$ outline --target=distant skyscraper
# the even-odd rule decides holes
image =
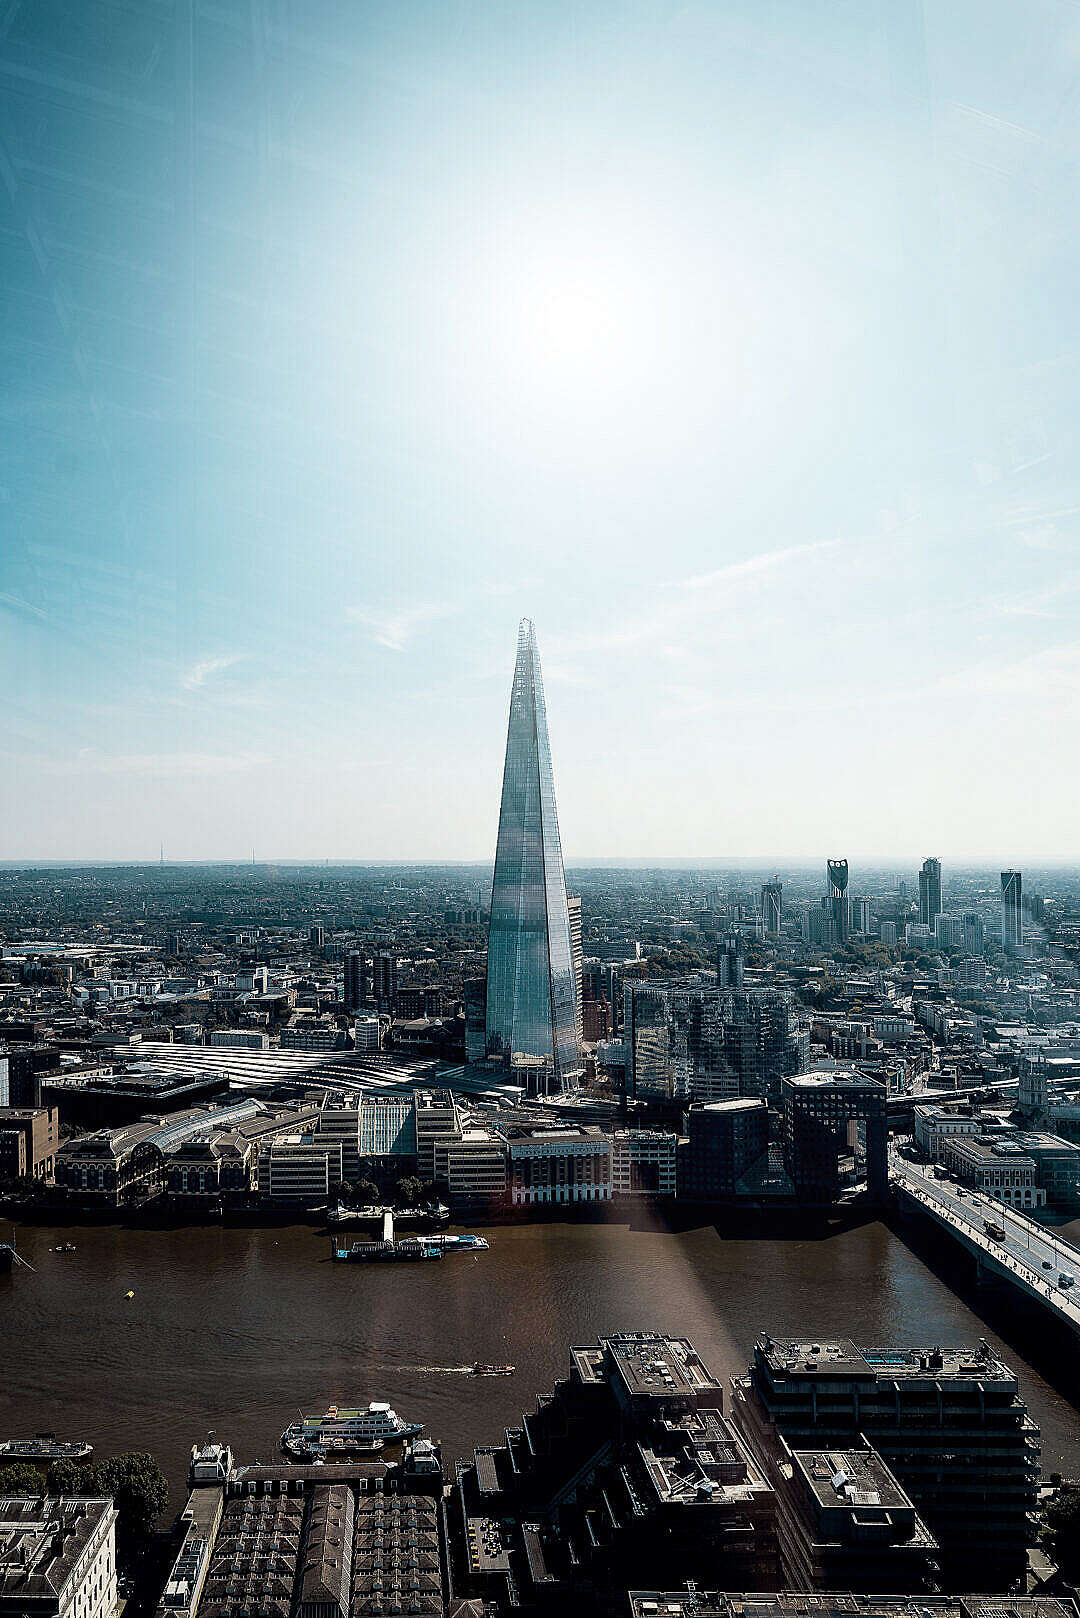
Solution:
[[[1002,945],[1006,953],[1019,954],[1023,949],[1023,922],[1022,873],[1014,870],[1001,872]]]
[[[323,925],[319,923],[314,923],[309,930],[309,942],[314,949],[320,950],[324,947],[325,941],[325,929]]]
[[[847,891],[849,868],[847,859],[836,860],[830,859],[827,864],[828,890],[826,908],[831,936],[829,942],[842,942],[847,938],[850,930],[850,913]]]
[[[761,893],[761,909],[763,929],[766,935],[774,936],[780,934],[782,917],[782,885],[778,875],[763,885]]]
[[[397,989],[397,959],[392,953],[383,952],[375,955],[372,961],[372,980],[373,996],[379,1010],[392,1011]]]
[[[942,911],[941,894],[941,861],[934,857],[927,857],[919,873],[919,923],[934,929],[935,917]]]
[[[535,1080],[537,1088],[558,1088],[580,1065],[573,951],[539,656],[532,622],[526,619],[521,622],[511,699],[488,942],[486,1019],[488,1053],[542,1059],[546,1066]]]
[[[345,1010],[356,1011],[363,1005],[367,997],[367,967],[364,955],[361,951],[352,950],[347,952],[344,958],[343,979]]]
[[[719,988],[742,988],[744,980],[745,946],[742,931],[732,927],[718,953],[717,965],[718,975]]]

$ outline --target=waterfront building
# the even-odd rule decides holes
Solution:
[[[935,857],[926,857],[918,876],[919,894],[919,923],[933,930],[935,926],[935,920],[942,908],[942,873],[940,860]]]
[[[850,1618],[1007,1618],[1044,1618],[1077,1618],[1076,1602],[1065,1596],[1010,1594],[1006,1603],[991,1594],[931,1595],[869,1594],[791,1590],[772,1592],[719,1590],[697,1585],[630,1591],[626,1618],[751,1618]]]
[[[28,1497],[0,1499],[0,1614],[19,1618],[114,1618],[117,1605],[115,1540],[116,1508],[111,1497],[37,1495]]]
[[[6,1107],[0,1108],[0,1179],[30,1178],[46,1182],[53,1180],[56,1154],[59,1148],[59,1113],[56,1107]]]
[[[782,885],[779,876],[775,876],[763,885],[761,891],[761,916],[763,932],[768,936],[777,936],[781,933],[782,921]]]
[[[529,1084],[541,1092],[560,1089],[580,1067],[574,959],[539,655],[531,620],[521,622],[510,708],[488,940],[486,1014],[487,1051],[512,1063],[520,1056],[527,1060]]]
[[[1001,917],[1002,947],[1007,955],[1022,955],[1024,943],[1022,873],[1014,870],[1001,871]]]
[[[460,1139],[462,1128],[458,1107],[452,1092],[448,1090],[418,1090],[413,1093],[417,1163],[417,1171],[422,1180],[437,1179],[435,1156],[437,1145],[446,1140]]]
[[[455,1135],[448,1134],[436,1137],[433,1148],[433,1179],[443,1188],[450,1207],[455,1213],[481,1216],[502,1211],[506,1207],[508,1188],[508,1156],[507,1143],[501,1134],[480,1126],[465,1126]]]
[[[777,1494],[777,1530],[785,1581],[789,1587],[896,1594],[932,1590],[936,1582],[938,1545],[910,1498],[880,1455],[870,1446],[792,1450],[781,1437],[773,1481]]]
[[[969,1110],[961,1111],[928,1104],[913,1107],[914,1140],[920,1150],[935,1163],[943,1163],[945,1146],[955,1137],[975,1137],[981,1133],[983,1126],[979,1118]]]
[[[679,1196],[685,1200],[708,1202],[730,1200],[739,1193],[741,1180],[768,1154],[769,1118],[765,1099],[748,1097],[693,1106],[688,1113],[688,1136],[679,1146]]]
[[[619,1130],[612,1134],[612,1197],[673,1197],[677,1190],[677,1139],[676,1134],[657,1130],[636,1129]]]
[[[508,1182],[511,1207],[522,1207],[607,1201],[612,1197],[612,1140],[597,1128],[588,1127],[578,1130],[512,1127],[504,1131],[508,1146]]]
[[[688,1341],[652,1332],[627,1332],[571,1349],[569,1373],[507,1432],[504,1444],[479,1448],[459,1468],[448,1504],[451,1542],[463,1569],[461,1595],[505,1611],[618,1612],[624,1609],[628,1589],[675,1566],[688,1578],[711,1578],[767,1591],[780,1584],[774,1490],[722,1411],[722,1391]]]
[[[265,1154],[265,1171],[260,1167],[260,1196],[272,1203],[290,1203],[308,1207],[327,1203],[332,1187],[343,1180],[342,1149],[340,1141],[310,1131],[290,1134],[274,1139]]]
[[[1019,1394],[1016,1376],[982,1341],[977,1348],[946,1349],[858,1348],[851,1340],[783,1340],[764,1335],[757,1343],[747,1377],[732,1381],[732,1418],[754,1454],[764,1461],[776,1452],[781,1438],[794,1450],[873,1445],[904,1488],[940,1546],[943,1575],[953,1589],[972,1579],[984,1590],[1006,1590],[1023,1570],[1039,1476],[1039,1432]]]
[[[1039,1184],[1035,1161],[1011,1138],[997,1139],[951,1136],[945,1140],[942,1150],[942,1163],[961,1181],[989,1197],[1018,1209],[1036,1209],[1046,1206],[1047,1193]]]
[[[854,1069],[828,1068],[786,1078],[783,1083],[783,1132],[784,1164],[800,1201],[833,1203],[845,1188],[850,1189],[865,1180],[868,1194],[873,1201],[884,1201],[888,1193],[887,1134],[887,1094],[885,1084]]]

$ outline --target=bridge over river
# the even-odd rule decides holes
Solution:
[[[1080,1251],[1037,1222],[993,1199],[934,1175],[930,1166],[904,1160],[895,1150],[890,1155],[890,1178],[900,1205],[918,1208],[961,1243],[975,1259],[980,1271],[1005,1280],[1034,1298],[1080,1335]]]

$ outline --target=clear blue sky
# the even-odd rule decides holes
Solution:
[[[1014,860],[1080,856],[1078,369],[1080,365],[1080,8],[1041,0],[732,0],[226,3],[195,12],[189,44],[167,5],[126,13],[95,0],[70,9],[41,0],[10,9],[0,48],[0,610],[4,683],[0,857],[207,857],[482,858],[492,854],[518,616],[538,625],[566,856],[955,854]]]

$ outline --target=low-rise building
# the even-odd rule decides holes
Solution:
[[[986,1195],[1013,1207],[1023,1209],[1044,1207],[1047,1199],[1045,1190],[1039,1186],[1035,1162],[1013,1139],[991,1139],[976,1137],[947,1140],[943,1156],[944,1164],[959,1180]]]
[[[677,1138],[675,1134],[661,1131],[632,1129],[616,1131],[612,1137],[612,1193],[613,1197],[675,1196],[677,1187]]]
[[[0,1499],[0,1613],[16,1618],[113,1618],[117,1601],[115,1545],[116,1508],[111,1498],[48,1495]]]
[[[0,1179],[31,1178],[47,1182],[54,1178],[55,1157],[59,1146],[59,1110],[54,1107],[19,1108],[11,1107],[0,1109]]]
[[[612,1193],[612,1141],[597,1128],[587,1127],[580,1130],[541,1129],[513,1128],[506,1133],[509,1152],[508,1180],[511,1205],[516,1207],[578,1203],[610,1200]]]

